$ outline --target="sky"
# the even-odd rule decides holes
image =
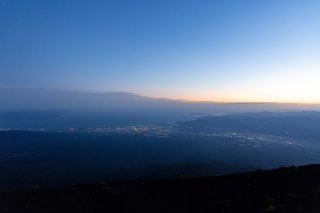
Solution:
[[[162,97],[195,101],[251,102],[275,102],[320,103],[320,0],[218,0],[116,0],[112,1],[82,0],[0,0],[0,87],[58,88],[68,90],[100,92],[121,91],[132,92],[151,97]]]

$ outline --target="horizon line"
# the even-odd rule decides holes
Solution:
[[[186,103],[207,103],[228,104],[280,104],[301,105],[320,105],[320,100],[316,102],[312,101],[279,101],[275,100],[265,101],[247,100],[239,101],[231,101],[209,100],[202,100],[196,99],[198,100],[192,100],[192,98],[188,99],[175,98],[171,97],[159,96],[146,95],[139,93],[135,92],[123,91],[119,90],[107,91],[94,91],[78,89],[56,88],[52,88],[25,86],[18,86],[0,85],[0,89],[27,89],[48,90],[52,90],[64,92],[76,92],[81,93],[102,94],[121,93],[126,94],[130,94],[138,96],[147,98],[160,99],[164,99],[174,101],[178,101]]]

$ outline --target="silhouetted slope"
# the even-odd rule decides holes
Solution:
[[[211,177],[191,179],[157,180],[142,180],[120,181],[105,183],[78,185],[56,188],[34,189],[30,190],[2,193],[0,199],[0,213],[15,212],[91,212],[188,212],[291,212],[320,212],[320,165],[308,165],[310,166],[284,168],[268,171],[259,171],[216,177]]]

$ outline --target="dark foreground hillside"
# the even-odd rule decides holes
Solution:
[[[268,171],[258,171],[225,176],[190,179],[156,180],[129,180],[95,184],[88,184],[54,188],[35,189],[11,192],[5,192],[0,195],[0,213],[29,212],[60,212],[87,212],[91,213],[98,212],[209,212],[288,212],[320,212],[320,165],[310,165],[308,166],[284,168]]]

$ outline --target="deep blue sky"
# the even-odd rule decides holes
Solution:
[[[88,91],[128,91],[150,96],[188,99],[193,100],[243,101],[320,102],[319,87],[320,71],[320,0],[256,0],[252,1],[238,0],[215,1],[195,0],[119,0],[115,1],[73,0],[0,0],[0,87],[30,87],[55,88]]]

